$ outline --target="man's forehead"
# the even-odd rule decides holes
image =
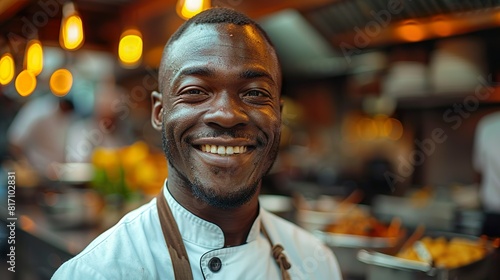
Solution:
[[[174,49],[179,46],[182,48],[186,48],[186,43],[200,41],[208,40],[216,38],[233,37],[244,39],[249,39],[260,44],[264,42],[268,45],[260,31],[254,26],[249,24],[243,25],[238,25],[230,23],[202,23],[200,24],[196,24],[190,25],[176,41],[172,43],[170,49]]]
[[[257,67],[257,65],[270,71],[270,74],[278,80],[281,73],[277,56],[273,48],[265,38],[261,31],[252,25],[238,25],[226,23],[218,23],[214,24],[198,24],[189,26],[177,40],[172,42],[164,54],[162,61],[163,66],[160,70],[160,75],[170,81],[178,74],[180,70],[189,67],[207,67],[221,63],[225,63],[230,68],[244,68],[252,64],[252,67]],[[239,63],[235,64],[234,59],[238,59]]]

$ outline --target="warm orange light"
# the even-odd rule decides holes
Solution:
[[[0,84],[2,85],[6,85],[11,82],[14,76],[15,70],[15,66],[13,56],[9,53],[5,53],[0,59]]]
[[[373,120],[377,128],[377,138],[383,138],[387,137],[390,132],[390,129],[392,128],[387,129],[384,124],[385,124],[388,118],[388,116],[384,114],[380,114],[373,117]]]
[[[425,32],[421,25],[418,24],[414,22],[411,22],[400,26],[396,28],[396,34],[402,39],[406,41],[415,42],[419,41],[425,38]]]
[[[494,14],[494,18],[497,24],[500,24],[500,12],[497,12]]]
[[[31,72],[36,76],[40,74],[43,68],[43,51],[42,46],[40,41],[36,40],[32,40],[28,43],[26,52],[25,61],[26,69]]]
[[[388,118],[384,123],[384,130],[386,135],[385,136],[392,140],[398,140],[402,137],[403,133],[403,128],[402,124],[399,120],[392,118]]]
[[[445,37],[448,36],[452,35],[453,31],[453,25],[448,21],[441,19],[437,19],[433,21],[432,21],[430,25],[431,27],[432,32],[433,32],[439,36]]]
[[[177,3],[176,10],[179,16],[184,19],[188,19],[192,17],[206,9],[210,8],[211,5],[209,0],[179,0]]]
[[[25,215],[21,215],[19,220],[20,224],[20,227],[24,230],[28,232],[32,232],[36,229],[36,225],[34,221],[29,217]]]
[[[49,84],[50,84],[50,88],[54,95],[59,96],[63,96],[67,94],[71,89],[73,81],[73,79],[72,75],[70,71],[66,69],[57,69],[51,76]]]
[[[36,88],[36,84],[37,84],[35,75],[30,71],[26,70],[23,70],[23,71],[19,73],[15,81],[15,87],[18,93],[22,96],[27,96],[31,94],[34,90]]]
[[[118,50],[118,54],[120,61],[124,66],[129,67],[137,66],[141,59],[143,50],[143,46],[142,35],[138,30],[134,29],[130,29],[123,32],[120,40]]]
[[[144,60],[145,64],[153,68],[158,68],[160,63],[163,51],[163,46],[157,46],[155,47],[149,48],[147,52],[144,53]]]
[[[356,124],[358,135],[361,140],[372,140],[378,137],[379,132],[376,123],[373,119],[365,117],[358,120],[357,124]]]
[[[64,49],[71,50],[75,50],[81,47],[83,43],[84,39],[83,27],[81,19],[76,11],[73,3],[69,2],[63,6],[63,18],[61,24],[60,34],[59,41],[60,39],[60,44]]]

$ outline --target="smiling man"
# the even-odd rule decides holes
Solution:
[[[92,242],[83,252],[63,265],[54,275],[55,279],[341,279],[337,262],[331,251],[309,233],[261,208],[258,199],[262,179],[268,172],[277,156],[280,137],[281,113],[281,71],[275,50],[265,33],[257,24],[244,15],[229,9],[215,8],[201,13],[183,24],[170,39],[164,50],[159,72],[159,91],[152,94],[152,125],[162,133],[164,151],[168,161],[169,175],[162,192],[148,204],[126,215],[119,223]]]

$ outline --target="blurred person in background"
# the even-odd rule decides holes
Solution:
[[[19,112],[9,128],[8,133],[8,138],[10,146],[10,152],[15,160],[22,165],[26,163],[26,168],[33,168],[42,178],[47,177],[51,178],[54,175],[53,164],[64,163],[66,156],[65,149],[68,129],[75,120],[74,105],[71,99],[67,96],[58,98],[50,94],[46,94],[27,103]]]
[[[46,116],[54,112],[57,108],[57,98],[50,94],[42,94],[44,95],[31,98],[20,108],[8,129],[7,136],[9,144],[15,149],[14,153],[21,150],[20,145],[31,129],[33,125],[37,120]]]
[[[119,110],[115,107],[126,93],[124,89],[117,85],[112,78],[107,78],[102,81],[95,93],[94,102],[94,109],[90,117],[79,120],[72,126],[68,132],[68,140],[66,144],[66,161],[71,163],[82,162],[86,163],[91,162],[92,154],[96,147],[112,148],[116,148],[130,145],[133,141],[133,135],[131,126],[126,124],[119,114]]]
[[[473,153],[473,166],[479,174],[480,193],[480,197],[485,214],[485,218],[482,233],[491,236],[500,236],[500,145],[500,112],[495,112],[484,117],[480,120],[476,128]]]
[[[126,215],[120,222],[100,236],[78,255],[62,265],[52,279],[341,279],[340,269],[332,251],[310,233],[262,208],[258,199],[263,177],[268,173],[276,158],[280,141],[281,115],[281,71],[276,52],[265,32],[253,21],[246,16],[230,9],[214,8],[205,11],[185,22],[172,36],[165,47],[159,70],[159,92],[153,92],[152,124],[162,135],[164,151],[168,161],[169,176],[158,196],[149,203]]]

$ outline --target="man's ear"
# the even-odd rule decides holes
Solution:
[[[152,111],[151,120],[153,128],[154,128],[159,131],[162,129],[163,113],[162,96],[159,92],[155,91],[153,91],[151,95],[152,105]]]

